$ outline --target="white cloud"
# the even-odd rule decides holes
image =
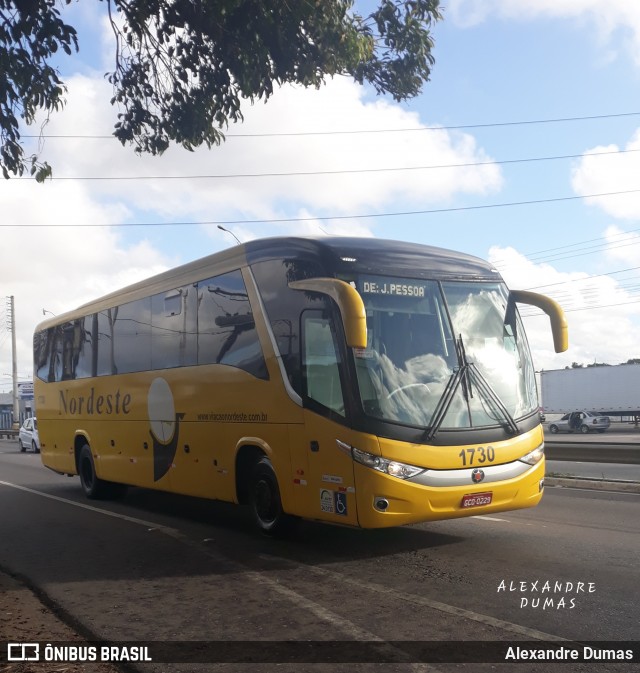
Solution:
[[[640,267],[640,234],[630,231],[625,231],[616,225],[611,225],[605,230],[606,247],[604,251],[607,259],[613,262],[619,263],[622,268],[627,268],[631,269]]]
[[[611,45],[615,36],[615,49],[623,48],[630,52],[636,64],[640,67],[640,3],[633,0],[610,0],[606,2],[599,0],[449,0],[446,17],[450,17],[461,27],[468,27],[481,23],[492,15],[509,20],[526,21],[539,18],[572,19],[586,22],[595,33],[598,40]]]
[[[19,376],[24,377],[32,372],[32,336],[35,325],[44,319],[43,310],[58,314],[108,292],[161,271],[174,262],[145,240],[130,246],[123,245],[116,231],[107,227],[84,227],[78,225],[111,222],[125,218],[128,212],[123,205],[94,202],[80,183],[63,182],[38,185],[32,180],[0,181],[0,207],[2,211],[3,262],[0,266],[0,284],[4,294],[15,296],[16,332]],[[4,375],[11,372],[11,339],[2,340],[3,330],[0,334],[0,390],[6,390],[10,380]],[[63,223],[69,226],[61,227],[38,227],[33,224]]]
[[[76,75],[66,78],[68,89],[66,109],[52,116],[44,131],[48,137],[41,157],[53,166],[55,179],[39,186],[30,180],[3,181],[0,185],[0,204],[4,222],[22,226],[3,230],[3,249],[15,251],[0,270],[0,279],[6,293],[16,295],[21,373],[31,371],[31,336],[44,308],[56,314],[181,261],[161,253],[163,231],[153,230],[158,240],[127,244],[117,228],[79,226],[85,224],[110,224],[140,221],[163,222],[282,219],[269,225],[242,223],[228,227],[242,240],[268,235],[307,234],[373,235],[371,221],[339,219],[346,214],[416,208],[449,201],[461,193],[484,194],[502,188],[502,173],[470,135],[438,129],[402,133],[334,134],[336,130],[427,129],[416,113],[381,99],[367,100],[364,89],[339,77],[318,91],[284,86],[265,104],[247,105],[244,124],[229,129],[229,134],[243,134],[255,137],[230,137],[220,148],[190,152],[173,146],[161,157],[139,156],[112,138],[88,138],[79,136],[109,136],[118,112],[110,106],[111,88],[102,76]],[[482,166],[350,174],[204,179],[195,176],[331,171],[478,163],[490,162]],[[231,238],[212,225],[201,227],[206,253],[231,244]],[[120,180],[124,176],[186,176],[192,179]],[[266,133],[310,132],[330,132],[326,135],[261,136]],[[0,371],[10,371],[7,348],[0,350]],[[69,227],[29,228],[33,224],[65,225]],[[112,180],[87,180],[92,177],[106,177]],[[198,232],[191,227],[190,234],[197,240]],[[290,221],[301,216],[306,222]]]
[[[195,176],[189,179],[95,181],[89,187],[95,195],[125,199],[134,208],[150,209],[167,218],[189,216],[207,219],[223,219],[231,213],[250,219],[268,219],[284,216],[283,203],[324,215],[357,213],[366,208],[372,211],[397,200],[410,206],[448,202],[459,193],[486,194],[502,188],[501,172],[470,135],[428,128],[416,114],[381,99],[367,101],[364,89],[343,78],[336,78],[319,90],[288,87],[278,89],[268,103],[245,104],[245,123],[228,128],[228,141],[210,151],[203,147],[191,153],[172,145],[162,157],[136,156],[130,148],[122,148],[115,139],[48,139],[44,154],[54,167],[54,176],[100,176],[110,178],[144,176]],[[109,107],[110,86],[101,79],[76,76],[68,80],[69,92],[66,110],[51,120],[47,134],[109,134],[115,119],[115,110]],[[419,130],[395,133],[365,133],[361,131],[400,128]],[[321,135],[265,135],[267,133],[294,134],[312,131]],[[420,170],[416,167],[452,165],[457,167]],[[459,166],[479,162],[489,162],[482,166]],[[240,176],[249,176],[206,178],[201,176]],[[335,134],[345,130],[355,133]]]
[[[638,190],[639,186],[637,178],[640,173],[640,129],[638,129],[623,149],[628,152],[622,154],[596,155],[605,152],[619,152],[621,148],[614,144],[590,148],[574,167],[572,173],[572,185],[576,193],[583,195]],[[590,199],[586,202],[598,206],[608,214],[616,218],[631,219],[640,219],[640,191],[633,193]]]
[[[549,264],[536,264],[513,248],[492,247],[489,252],[489,258],[500,270],[510,288],[531,290],[549,296],[557,301],[565,310],[569,328],[569,348],[565,353],[556,354],[553,349],[549,320],[537,310],[521,306],[521,312],[525,317],[525,326],[537,369],[559,369],[576,362],[587,364],[595,361],[618,364],[640,355],[637,332],[640,321],[640,306],[633,288],[611,276],[594,276],[581,272],[561,272]]]

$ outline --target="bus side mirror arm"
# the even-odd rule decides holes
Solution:
[[[564,312],[560,305],[552,299],[546,296],[528,291],[512,290],[509,298],[509,302],[529,304],[541,309],[548,315],[550,319],[555,351],[558,353],[566,351],[568,347],[568,326]]]
[[[346,336],[347,346],[355,348],[366,348],[367,342],[366,312],[362,298],[355,288],[343,281],[333,278],[313,278],[289,282],[289,287],[295,290],[317,292],[329,296],[335,301],[339,308]]]

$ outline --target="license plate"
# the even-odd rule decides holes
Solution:
[[[492,501],[492,492],[485,492],[481,493],[469,494],[463,496],[461,504],[461,508],[468,508],[482,506],[490,504]]]

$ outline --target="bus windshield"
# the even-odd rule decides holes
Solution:
[[[538,406],[533,365],[518,313],[508,301],[508,291],[502,282],[450,281],[444,282],[367,275],[358,279],[357,286],[366,307],[368,337],[366,349],[354,349],[359,393],[365,414],[387,421],[426,428],[456,429],[502,425],[514,428],[514,420],[533,413]]]

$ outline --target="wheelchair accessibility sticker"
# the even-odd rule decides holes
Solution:
[[[328,489],[321,489],[320,494],[320,499],[321,511],[323,512],[335,514],[342,516],[347,516],[347,494],[343,492],[332,491]]]

